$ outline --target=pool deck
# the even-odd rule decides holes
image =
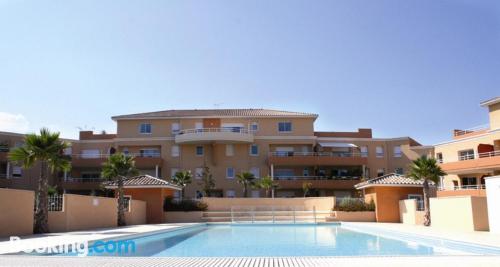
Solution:
[[[144,257],[129,258],[107,257],[49,257],[6,255],[0,257],[0,266],[127,266],[263,266],[350,266],[371,266],[403,266],[407,267],[416,266],[500,266],[500,256],[427,256],[409,257],[403,256],[393,257],[274,257],[224,258],[166,258]],[[196,224],[180,224],[137,225],[118,228],[37,235],[22,237],[23,248],[32,248],[49,244],[72,243],[85,240],[91,242],[96,240],[128,238],[139,235],[188,227]],[[388,223],[344,223],[348,225],[376,228],[404,233],[408,233],[491,246],[500,247],[500,235],[487,232],[458,232],[419,226]],[[6,238],[0,240],[0,254],[11,253],[15,250]]]

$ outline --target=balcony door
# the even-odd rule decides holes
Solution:
[[[203,119],[203,128],[220,128],[221,126],[221,120],[219,119]]]

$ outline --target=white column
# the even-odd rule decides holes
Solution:
[[[155,167],[155,177],[159,178],[159,167],[157,164]]]
[[[10,171],[10,162],[7,162],[6,173],[6,178],[11,178],[9,177]]]
[[[270,169],[270,174],[273,181],[274,181],[274,166],[272,163]],[[271,190],[271,193],[273,199],[274,197],[274,186]]]

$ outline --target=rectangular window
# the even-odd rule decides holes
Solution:
[[[203,168],[196,168],[195,171],[195,179],[201,180],[200,179],[202,178],[203,174]]]
[[[204,152],[204,147],[202,146],[196,146],[196,155],[199,156],[203,156]]]
[[[305,176],[305,177],[309,176],[309,169],[305,168],[303,170],[303,176]]]
[[[152,132],[152,125],[149,123],[142,123],[141,125],[140,123],[139,132],[142,134],[151,134]]]
[[[22,168],[19,166],[13,166],[12,171],[12,177],[21,177],[22,175]]]
[[[278,131],[281,132],[291,132],[292,130],[292,123],[290,122],[279,122],[278,125]]]
[[[459,151],[459,160],[461,161],[465,160],[469,160],[474,159],[474,151],[473,149],[469,149],[467,150]]]
[[[250,173],[252,173],[255,177],[256,178],[260,178],[260,169],[257,167],[253,167],[250,169]]]
[[[171,133],[175,135],[179,133],[180,129],[180,124],[178,123],[172,123],[171,126]]]
[[[253,132],[257,132],[259,128],[258,123],[256,122],[252,122],[250,125],[250,131]]]
[[[258,145],[256,144],[252,144],[250,147],[250,155],[254,156],[258,156],[259,152],[258,149]]]
[[[234,177],[234,168],[230,167],[226,168],[226,178],[229,179],[233,179]]]
[[[234,198],[235,196],[235,191],[233,190],[226,190],[226,197],[229,198]]]
[[[178,171],[179,173],[179,169],[177,168],[171,168],[171,177],[175,176]]]
[[[385,170],[383,167],[382,169],[378,169],[377,172],[377,177],[383,176],[385,174]]]
[[[232,144],[226,144],[226,156],[234,156],[234,145]]]
[[[393,151],[394,157],[402,157],[402,155],[401,146],[394,146]]]
[[[361,157],[368,157],[368,147],[366,146],[362,146],[360,147]]]
[[[203,123],[201,122],[196,122],[195,125],[196,132],[202,132],[203,128]]]
[[[146,157],[150,158],[155,157],[155,158],[160,157],[160,150],[158,149],[140,149],[140,157]]]
[[[81,158],[86,159],[98,158],[100,157],[100,153],[99,149],[83,149],[81,152]]]
[[[438,163],[443,163],[443,154],[441,153],[437,153],[436,155],[436,159]]]
[[[284,178],[291,177],[295,176],[294,170],[292,169],[276,169],[274,172],[274,176],[280,178]]]
[[[384,155],[384,151],[383,147],[379,146],[377,146],[376,149],[376,157],[378,158],[382,158]]]
[[[173,145],[171,148],[171,156],[174,157],[178,157],[180,154],[180,147],[177,145]]]
[[[405,174],[404,173],[404,172],[403,168],[395,168],[395,173],[401,175]]]
[[[477,178],[475,177],[463,177],[462,179],[461,177],[462,187],[464,187],[466,189],[477,185]]]

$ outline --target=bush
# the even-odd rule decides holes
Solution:
[[[368,203],[366,203],[364,199],[348,198],[343,198],[340,203],[339,203],[335,209],[335,210],[342,211],[352,212],[357,211],[375,211],[375,204],[373,200],[372,200]]]
[[[163,207],[164,211],[186,211],[184,212],[191,211],[206,211],[208,207],[209,206],[205,203],[200,201],[190,200],[183,200],[177,201],[170,197],[166,197],[164,202],[164,206]]]

